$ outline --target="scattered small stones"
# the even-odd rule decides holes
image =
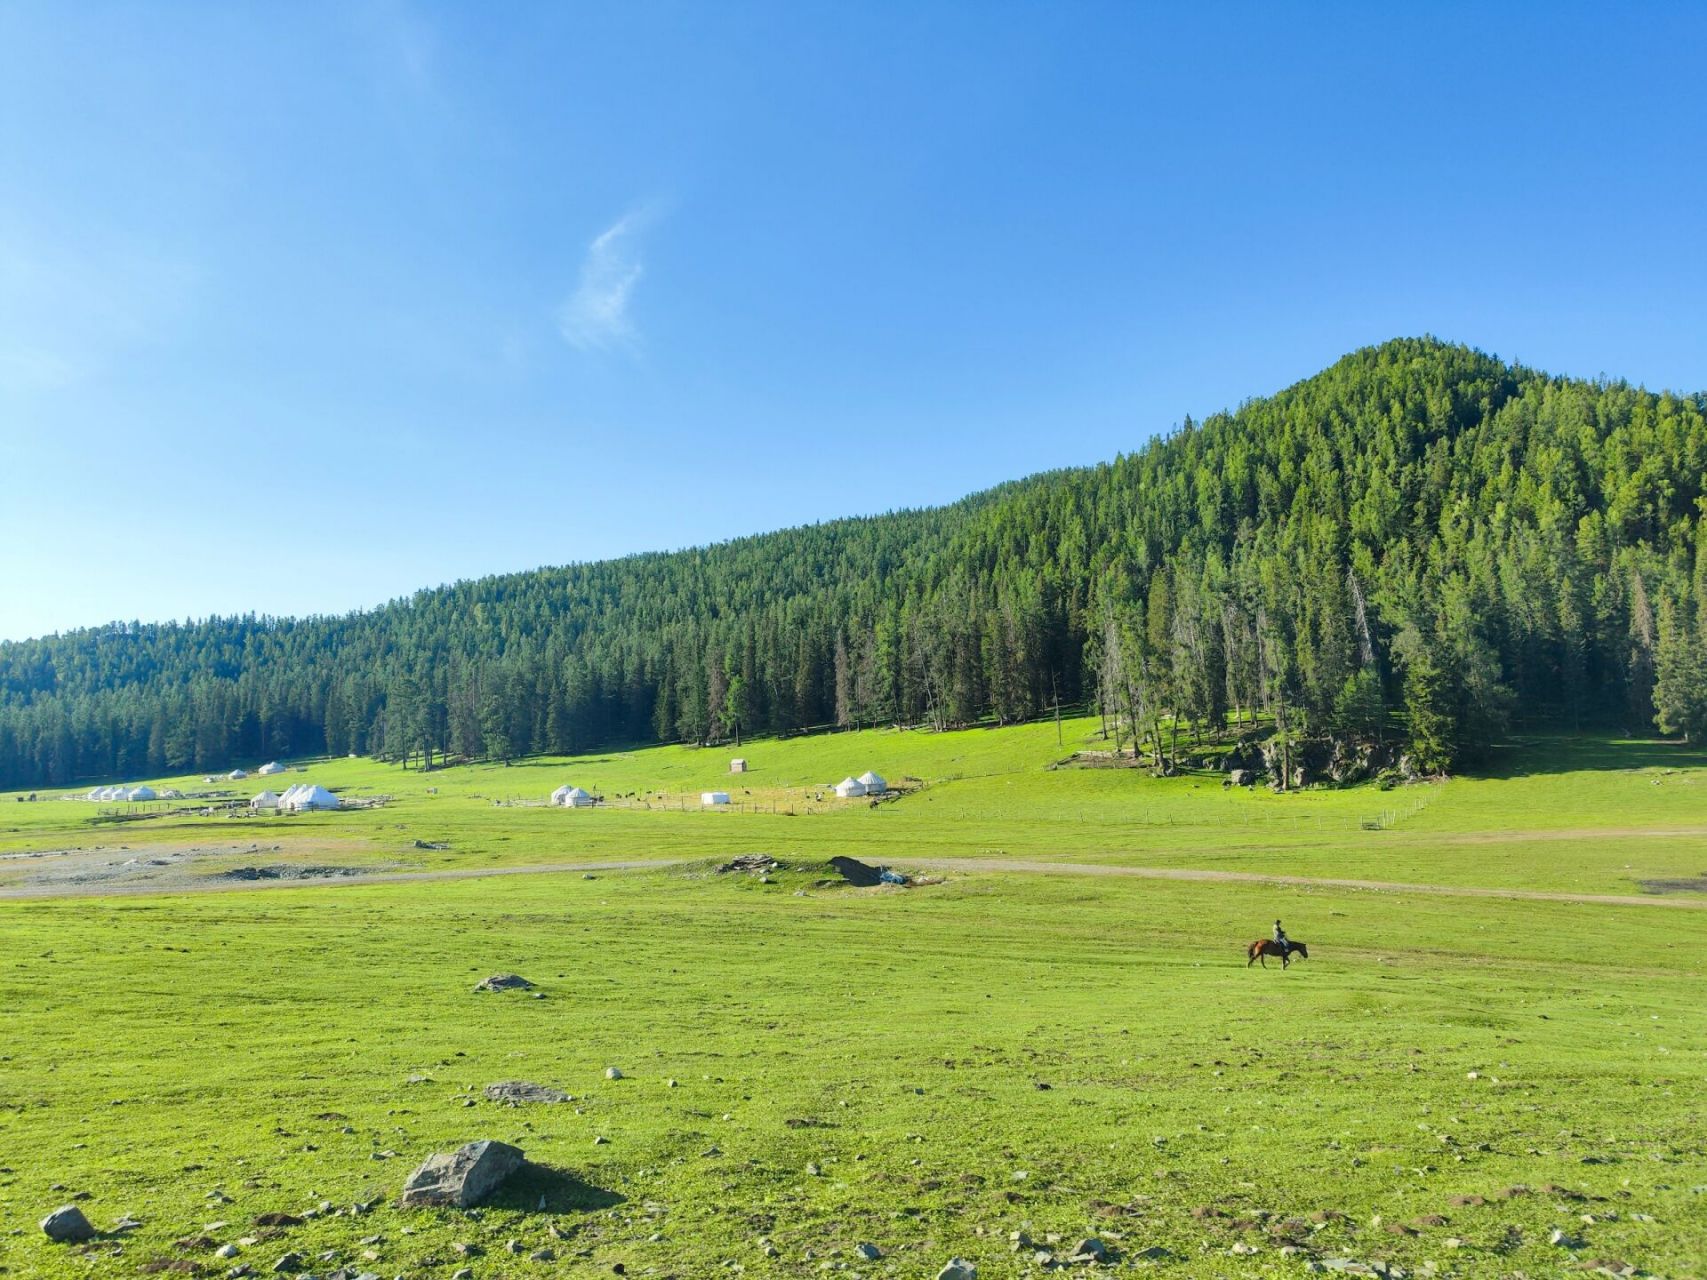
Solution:
[[[535,984],[519,975],[511,973],[500,973],[488,977],[474,987],[474,992],[500,992],[510,990],[533,990]]]
[[[854,1252],[862,1258],[868,1261],[875,1261],[881,1259],[883,1255],[881,1249],[874,1244],[867,1242],[862,1242],[855,1247]]]
[[[619,1080],[624,1078],[624,1074],[619,1067],[612,1066],[607,1068],[604,1074],[606,1079],[611,1080]]]
[[[815,1162],[808,1162],[805,1167],[805,1172],[808,1177],[816,1177],[821,1176],[821,1167]]]
[[[736,873],[763,874],[776,869],[778,865],[773,856],[761,853],[753,853],[739,856],[727,863],[715,868],[718,874]]]
[[[97,1232],[82,1211],[74,1205],[67,1205],[54,1211],[41,1220],[40,1227],[50,1240],[59,1243],[78,1243],[94,1238]]]
[[[1109,1256],[1108,1248],[1100,1238],[1091,1237],[1081,1240],[1072,1253],[1070,1260],[1076,1263],[1091,1262],[1102,1263],[1107,1261]]]
[[[297,1272],[304,1268],[306,1261],[302,1254],[292,1251],[283,1255],[277,1260],[272,1268],[272,1272],[281,1274]]]
[[[975,1264],[962,1258],[954,1257],[949,1260],[937,1274],[936,1280],[977,1280],[978,1273]]]

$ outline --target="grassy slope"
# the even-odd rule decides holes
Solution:
[[[281,860],[393,862],[426,869],[608,858],[694,858],[758,849],[811,858],[850,852],[883,860],[987,855],[1597,893],[1633,893],[1640,879],[1700,874],[1707,865],[1707,757],[1662,744],[1550,739],[1513,750],[1501,777],[1379,791],[1371,786],[1280,795],[1222,787],[1214,774],[1157,781],[1133,770],[1048,768],[1093,739],[1094,720],[1068,721],[1058,746],[1053,725],[931,734],[875,731],[747,745],[754,772],[739,778],[726,773],[729,751],[668,747],[574,759],[470,766],[423,774],[364,760],[328,760],[284,779],[321,781],[347,795],[390,794],[395,802],[381,810],[241,822],[196,817],[100,826],[88,822],[99,808],[78,799],[19,805],[0,795],[0,853],[28,849],[173,843],[228,844],[245,850],[209,867],[256,861],[246,844],[283,845]],[[914,794],[878,809],[823,796],[823,784],[867,768],[926,784]],[[565,780],[636,806],[582,811],[495,806],[493,800],[540,800]],[[746,812],[701,812],[697,795],[711,786],[729,790]],[[414,849],[416,839],[450,844],[443,853]],[[160,786],[202,787],[198,778],[157,780]],[[0,885],[23,869],[0,861]],[[262,781],[228,785],[250,795]],[[1387,816],[1387,830],[1362,828]]]
[[[221,1219],[217,1240],[237,1239],[260,1212],[391,1197],[421,1154],[479,1136],[511,1139],[562,1175],[525,1188],[553,1212],[373,1213],[318,1221],[243,1252],[264,1273],[284,1249],[329,1250],[388,1275],[449,1277],[457,1239],[486,1245],[475,1274],[712,1274],[734,1259],[754,1275],[813,1275],[830,1258],[865,1276],[930,1274],[950,1252],[977,1258],[986,1277],[1028,1273],[1004,1239],[1015,1228],[1172,1249],[1171,1275],[1298,1274],[1277,1233],[1190,1213],[1208,1207],[1285,1219],[1334,1208],[1353,1220],[1295,1234],[1323,1256],[1375,1257],[1467,1275],[1558,1272],[1568,1256],[1546,1242],[1555,1225],[1586,1237],[1578,1254],[1689,1276],[1707,1254],[1706,1031],[1699,1014],[1707,912],[1300,888],[978,873],[907,893],[816,889],[814,868],[766,884],[675,868],[582,879],[578,874],[189,896],[0,902],[0,1265],[17,1275],[62,1275],[68,1252],[45,1244],[32,1220],[80,1189],[97,1224],[134,1212],[146,1225],[91,1274],[130,1275],[156,1257],[212,1258],[172,1244]],[[355,760],[316,766],[310,778],[398,795],[391,809],[253,824],[200,820],[90,832],[85,804],[0,802],[8,846],[231,839],[266,827],[292,856],[398,858],[415,839],[450,839],[450,851],[407,855],[460,866],[760,848],[898,861],[919,850],[1629,892],[1631,875],[1703,870],[1702,836],[1499,839],[1490,835],[1703,825],[1701,759],[1641,745],[1553,744],[1515,756],[1507,778],[1393,792],[1229,795],[1208,781],[1043,768],[1059,755],[1052,726],[936,737],[886,733],[748,746],[760,800],[865,768],[933,783],[899,804],[799,816],[493,808],[491,796],[539,795],[557,783],[687,794],[727,779],[725,754],[666,749],[607,759],[410,774]],[[1288,973],[1245,969],[1237,948],[1279,913],[1315,953]],[[461,1105],[466,1087],[532,1077],[576,1093],[575,1106],[521,1110]],[[541,981],[547,999],[472,996],[474,979],[507,968]],[[1553,1182],[1604,1201],[1539,1194],[1467,1208],[1449,1200]],[[560,1251],[556,1272],[500,1252],[508,1238]],[[1427,1213],[1451,1220],[1404,1237],[1385,1228]],[[1405,815],[1387,832],[1358,826],[1386,808]],[[889,1255],[868,1265],[846,1251],[864,1239]],[[1098,1217],[1099,1200],[1133,1206],[1130,1216]]]

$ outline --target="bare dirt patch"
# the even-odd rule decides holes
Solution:
[[[360,843],[317,840],[274,842],[166,842],[135,845],[117,844],[16,852],[0,855],[0,897],[19,897],[187,891],[227,882],[227,870],[239,872],[230,881],[321,879],[395,870],[400,864],[391,861],[349,864],[322,860],[328,854],[347,856],[364,848]],[[229,866],[233,861],[255,859],[276,854],[266,865]]]
[[[1644,893],[1660,895],[1674,893],[1707,892],[1707,871],[1695,877],[1643,879],[1638,882]]]
[[[368,874],[377,868],[350,866],[329,866],[309,864],[292,864],[287,863],[262,866],[249,866],[234,868],[213,874],[225,880],[246,881],[323,879],[355,877]]]

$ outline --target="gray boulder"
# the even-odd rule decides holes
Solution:
[[[969,1261],[957,1257],[950,1259],[938,1273],[935,1280],[977,1280],[978,1273],[975,1265]]]
[[[477,992],[500,992],[508,990],[530,990],[536,985],[518,974],[504,973],[490,976],[479,983],[473,988]]]
[[[401,1202],[404,1207],[443,1206],[466,1208],[480,1204],[526,1161],[521,1149],[500,1142],[485,1140],[468,1144],[452,1153],[434,1153],[411,1175],[403,1191]]]
[[[1090,1237],[1079,1242],[1070,1259],[1075,1262],[1105,1262],[1108,1258],[1108,1248],[1100,1238]]]
[[[1232,786],[1251,786],[1255,780],[1253,772],[1243,768],[1236,768],[1229,771],[1228,779]]]
[[[489,1100],[514,1104],[529,1103],[561,1103],[569,1100],[569,1095],[563,1091],[531,1082],[519,1081],[510,1081],[487,1085],[484,1092]]]
[[[41,1220],[40,1227],[50,1240],[60,1243],[77,1243],[94,1238],[98,1233],[80,1209],[75,1206],[64,1206],[54,1211]]]

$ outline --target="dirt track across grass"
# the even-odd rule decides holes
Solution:
[[[1576,903],[1585,905],[1656,906],[1707,909],[1707,897],[1687,898],[1649,894],[1616,895],[1469,886],[1438,885],[1345,878],[1331,878],[1190,868],[1137,867],[1114,865],[970,858],[925,860],[917,865],[940,869],[1117,876],[1186,881],[1278,884],[1299,887]]]
[[[1178,867],[1155,867],[974,857],[934,857],[905,861],[904,868],[952,872],[1007,873],[1093,877],[1123,877],[1195,882],[1254,883],[1308,888],[1569,903],[1594,906],[1634,906],[1707,910],[1707,896],[1682,896],[1675,894],[1600,894],[1304,876]],[[225,891],[266,891],[314,885],[351,885],[456,880],[497,876],[538,875],[672,868],[690,864],[666,859],[608,859],[604,860],[412,871],[378,869],[366,874],[349,868],[335,879],[313,877],[255,880],[216,875],[177,878],[156,883],[118,883],[16,882],[0,887],[0,899],[107,896]]]

